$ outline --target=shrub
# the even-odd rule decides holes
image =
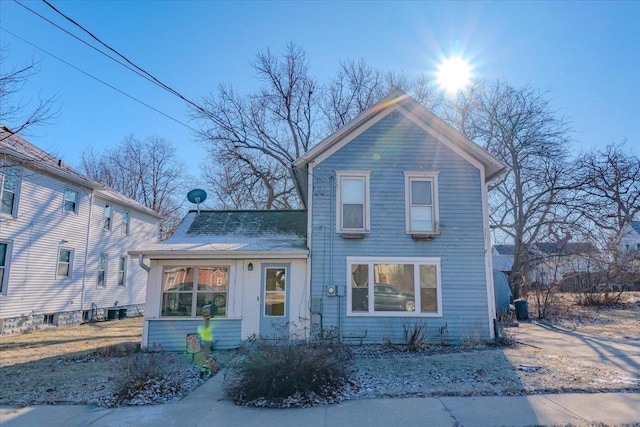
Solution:
[[[121,368],[121,374],[116,393],[116,405],[123,404],[136,405],[165,402],[185,395],[201,381],[203,377],[202,373],[185,358],[173,353],[159,352],[139,353],[126,359]]]
[[[231,366],[226,379],[226,391],[236,403],[244,403],[265,398],[276,407],[289,397],[296,396],[305,401],[316,396],[328,399],[347,383],[349,362],[352,357],[351,350],[344,345],[337,343],[314,344],[303,342],[285,341],[278,344],[258,342],[253,346]]]
[[[405,343],[408,351],[413,352],[423,349],[427,346],[426,331],[425,332],[426,326],[422,321],[418,321],[412,324],[405,323],[403,326]]]

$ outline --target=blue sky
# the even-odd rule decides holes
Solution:
[[[550,92],[554,107],[572,121],[577,149],[603,148],[606,144],[628,138],[628,147],[637,152],[640,142],[640,2],[257,2],[159,1],[51,1],[54,5],[142,67],[193,100],[214,91],[219,83],[232,83],[239,92],[254,90],[259,83],[249,64],[257,51],[267,48],[280,52],[287,42],[294,41],[306,50],[312,75],[322,83],[336,72],[340,60],[363,59],[370,65],[384,69],[403,71],[406,75],[433,74],[440,59],[453,53],[458,39],[461,52],[473,64],[475,77],[489,80],[503,79],[515,86],[528,85]],[[108,148],[130,134],[141,138],[155,134],[172,140],[195,176],[204,153],[187,128],[139,104],[2,30],[0,44],[9,48],[7,60],[1,66],[4,71],[33,59],[41,61],[39,73],[31,78],[21,94],[26,100],[58,94],[60,111],[55,123],[35,129],[27,139],[46,150],[55,152],[71,165],[78,166],[81,151],[90,144]],[[50,53],[189,125],[186,104],[96,53],[10,0],[0,3],[0,26]],[[72,28],[42,2],[27,0],[23,3],[68,29]]]

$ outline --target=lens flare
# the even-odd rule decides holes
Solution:
[[[465,88],[471,83],[472,71],[470,64],[460,56],[454,56],[443,60],[438,66],[436,73],[436,82],[442,89],[450,93],[456,93]]]

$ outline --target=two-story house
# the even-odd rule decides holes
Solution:
[[[5,334],[54,325],[66,325],[110,317],[107,308],[129,309],[130,314],[141,312],[144,304],[147,274],[127,252],[135,246],[157,242],[160,216],[151,210],[92,180],[3,127],[0,132],[0,333]]]
[[[622,252],[635,251],[640,251],[640,221],[631,221],[625,225],[620,234],[620,248]]]
[[[191,212],[169,240],[130,253],[151,260],[142,347],[161,345],[165,348],[184,349],[186,333],[193,333],[201,323],[201,307],[215,299],[215,293],[196,278],[177,285],[173,279],[183,269],[198,269],[198,276],[212,268],[228,271],[227,307],[223,310],[214,302],[213,333],[217,348],[235,347],[250,336],[276,336],[284,332],[290,336],[337,337],[347,343],[404,343],[404,328],[421,321],[430,336],[457,343],[468,337],[493,338],[495,311],[489,231],[487,185],[501,174],[505,167],[481,147],[477,146],[404,93],[395,91],[295,161],[291,169],[305,210],[273,212]]]

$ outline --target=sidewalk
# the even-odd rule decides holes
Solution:
[[[94,427],[133,426],[163,427],[168,426],[244,426],[251,425],[284,427],[291,426],[362,426],[383,425],[408,427],[415,426],[458,426],[463,427],[567,425],[603,424],[610,426],[640,423],[640,393],[561,394],[526,396],[448,397],[371,399],[348,401],[340,404],[298,409],[265,409],[238,407],[224,397],[222,389],[223,375],[217,375],[180,402],[164,405],[107,409],[84,406],[59,405],[53,406],[35,406],[22,408],[0,407],[0,427],[47,426],[53,427],[90,426]]]

